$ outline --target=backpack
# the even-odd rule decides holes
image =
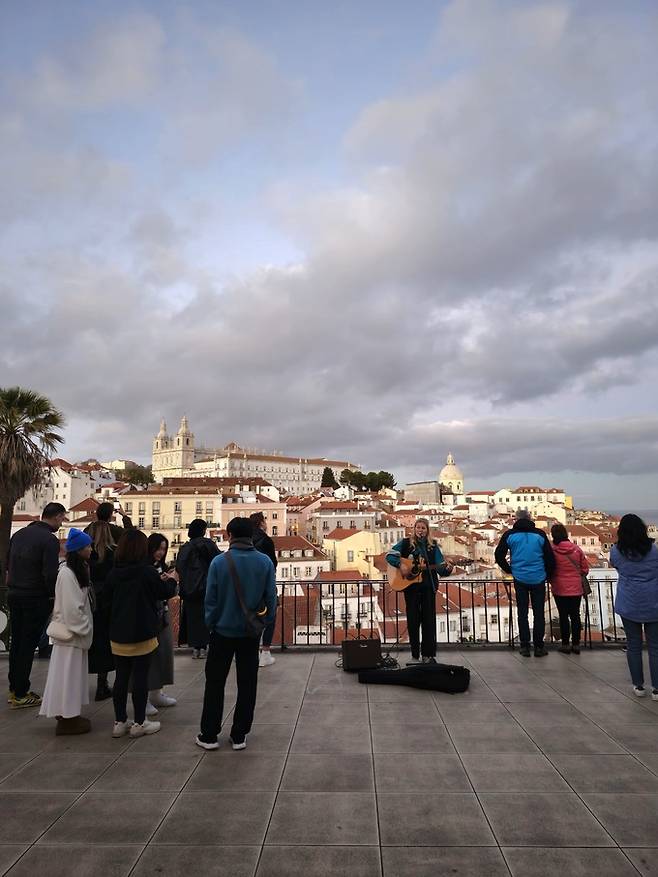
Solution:
[[[180,579],[179,593],[183,600],[202,602],[205,596],[206,584],[210,561],[204,543],[200,545],[192,545],[188,557],[183,574]]]

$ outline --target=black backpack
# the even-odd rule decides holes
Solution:
[[[184,600],[200,602],[204,600],[208,572],[210,561],[205,544],[191,545],[184,571],[180,578],[179,593]]]

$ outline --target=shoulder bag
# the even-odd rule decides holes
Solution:
[[[583,596],[589,596],[592,592],[591,585],[587,575],[581,572],[581,578],[582,592]],[[580,564],[575,561],[570,555],[566,555],[568,560],[572,563],[573,566],[577,568],[580,573]]]
[[[226,554],[227,561],[234,587],[245,621],[246,635],[251,638],[260,638],[266,625],[267,608],[262,597],[258,609],[253,610],[246,606],[243,595],[240,581],[236,566],[229,550]]]

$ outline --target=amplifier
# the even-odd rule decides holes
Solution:
[[[348,639],[343,641],[341,645],[342,653],[342,667],[344,671],[351,672],[367,669],[374,669],[380,666],[382,661],[381,643],[379,639]]]

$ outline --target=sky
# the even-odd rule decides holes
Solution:
[[[658,52],[658,9],[653,2],[466,0],[359,0],[263,0],[170,2],[4,0],[0,8],[0,386],[24,385],[47,395],[68,419],[62,456],[72,459],[125,457],[149,463],[151,442],[163,416],[174,430],[184,412],[200,444],[226,443],[336,458],[394,472],[399,482],[436,478],[449,450],[463,469],[467,490],[534,484],[563,487],[581,506],[632,510],[658,507]]]

